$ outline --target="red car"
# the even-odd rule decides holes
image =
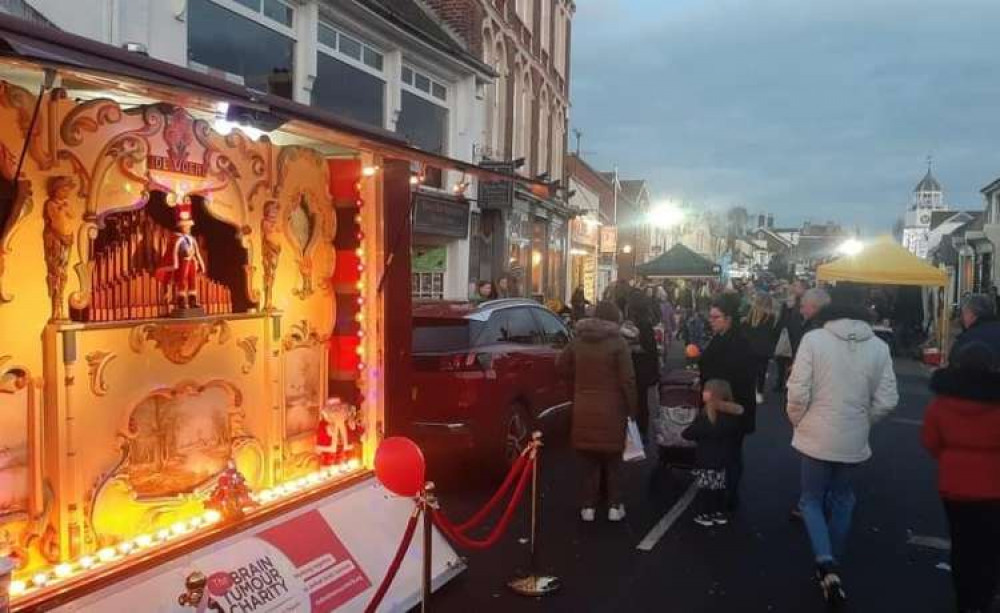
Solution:
[[[430,452],[441,450],[471,450],[498,468],[507,465],[515,459],[530,437],[532,429],[544,419],[572,406],[571,387],[556,373],[556,359],[570,339],[570,332],[561,319],[534,301],[523,299],[503,299],[477,304],[440,302],[415,304],[413,324],[413,416],[410,425],[411,434]]]

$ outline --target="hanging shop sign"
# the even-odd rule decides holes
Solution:
[[[512,206],[514,194],[514,180],[478,181],[478,201],[480,209],[501,208],[508,208]],[[513,162],[497,162],[483,161],[479,165],[483,168],[499,173],[513,175],[515,170]]]
[[[469,225],[469,206],[463,201],[441,195],[417,194],[414,206],[413,232],[452,238],[464,239],[468,237]]]
[[[617,228],[612,226],[600,227],[600,249],[601,253],[615,253],[617,249]]]

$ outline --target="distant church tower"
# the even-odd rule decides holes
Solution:
[[[930,230],[931,216],[932,211],[949,210],[943,200],[943,190],[941,185],[932,174],[932,159],[928,158],[927,172],[913,190],[913,198],[904,217],[903,246],[920,258],[926,258],[928,249],[928,238]]]

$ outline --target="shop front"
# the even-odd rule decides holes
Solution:
[[[543,302],[550,300],[568,301],[566,289],[567,279],[569,228],[572,215],[569,209],[552,197],[553,190],[546,186],[533,185],[528,188],[516,183],[513,178],[509,181],[480,181],[478,230],[472,248],[473,276],[478,269],[478,279],[493,279],[502,297],[527,297]],[[491,164],[486,167],[502,172],[514,172],[510,165]]]
[[[412,227],[412,267],[411,284],[413,298],[421,300],[461,300],[467,298],[469,294],[467,267],[468,263],[470,214],[468,202],[464,199],[442,194],[417,192],[414,201]]]
[[[370,131],[319,111],[60,32],[0,16],[0,35],[12,57],[0,58],[0,339],[0,553],[15,564],[9,588],[12,610],[246,610],[361,611],[377,588],[412,509],[411,501],[387,495],[372,476],[375,451],[384,434],[404,420],[409,393],[411,230],[426,243],[412,252],[418,268],[449,271],[449,244],[467,236],[469,216],[464,203],[414,196],[410,167],[414,160],[475,172],[460,162],[425,155],[386,133]],[[419,600],[417,565],[407,564],[385,600],[388,610],[406,610]],[[464,567],[448,544],[434,533],[434,582],[439,585]],[[268,134],[252,139],[240,124],[253,124]]]
[[[569,252],[571,260],[570,269],[570,293],[575,292],[577,288],[582,287],[586,298],[589,302],[596,304],[600,295],[598,288],[598,272],[600,226],[596,219],[588,217],[576,217],[570,223],[571,248]]]

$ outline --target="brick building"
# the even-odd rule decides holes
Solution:
[[[481,161],[553,184],[548,193],[515,188],[502,199],[481,199],[473,220],[473,230],[481,250],[471,255],[470,276],[495,279],[503,275],[513,276],[520,295],[565,299],[569,219],[573,216],[564,199],[566,182],[565,163],[569,101],[570,33],[575,4],[572,0],[424,0],[457,37],[465,41],[468,49],[499,76],[481,92],[486,105],[485,121],[474,154]]]

